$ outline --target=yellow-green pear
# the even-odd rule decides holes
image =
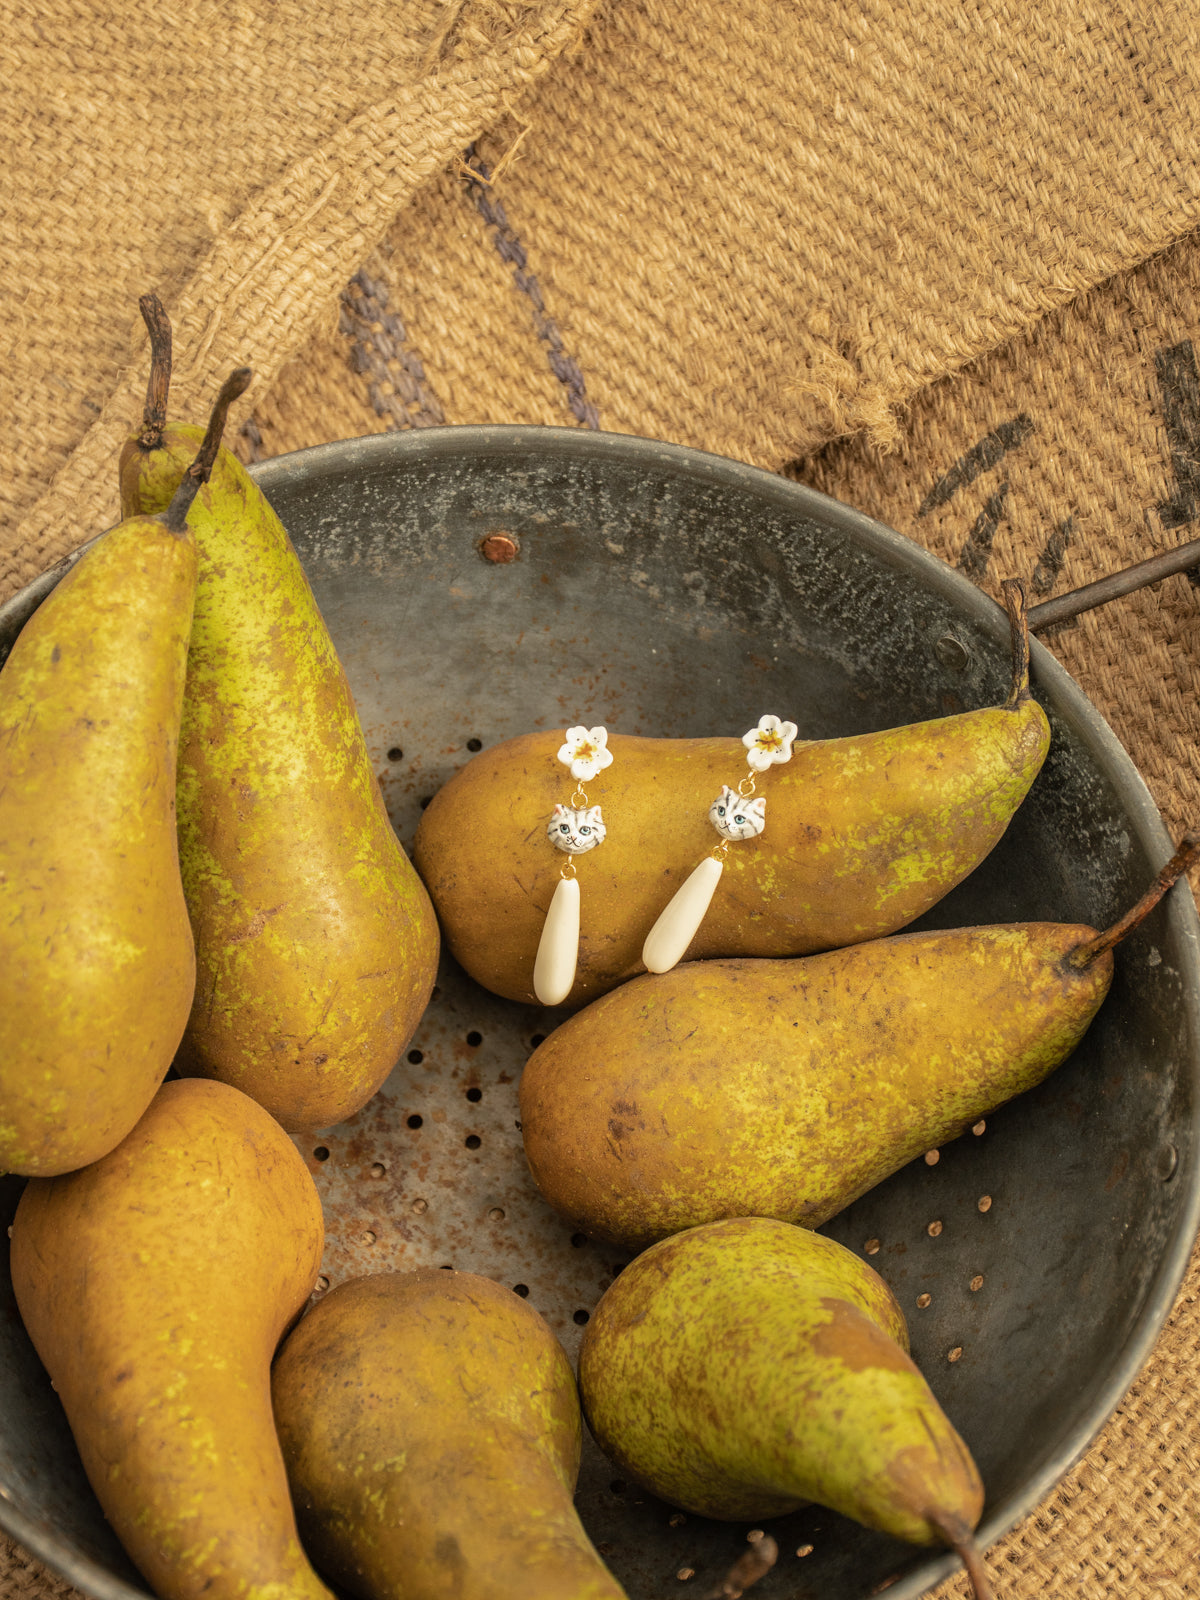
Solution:
[[[197,571],[191,504],[211,466],[229,403],[250,378],[243,370],[223,388],[207,435],[196,434],[183,484],[163,514],[135,513],[94,542],[27,621],[0,675],[0,1171],[49,1176],[81,1167],[111,1151],[141,1116],[170,1065],[191,1008],[195,979],[193,941],[181,882],[175,812],[176,758]]]
[[[625,1473],[668,1502],[700,1515],[731,1520],[768,1519],[813,1501],[915,1545],[948,1544],[965,1556],[980,1600],[989,1592],[972,1536],[983,1506],[983,1487],[972,1457],[911,1359],[903,1314],[884,1281],[862,1260],[833,1240],[777,1220],[746,1217],[696,1227],[657,1244],[633,1261],[604,1293],[586,1329],[580,1351],[580,1388],[587,1421],[600,1447]]]
[[[58,1393],[96,1497],[126,1550],[161,1600],[332,1600],[300,1547],[271,1409],[269,1368],[278,1340],[313,1289],[323,1250],[322,1210],[314,1182],[290,1139],[259,1104],[227,1085],[203,1080],[172,1080],[163,1085],[134,1129],[110,1154],[78,1173],[29,1181],[12,1226],[12,1281],[21,1317]]]
[[[582,1431],[576,1383],[566,1356],[544,1318],[511,1291],[480,1275],[431,1269],[353,1279],[337,1286],[313,1307],[286,1340],[274,1369],[273,1390],[277,1423],[303,1537],[318,1566],[349,1593],[368,1600],[623,1600],[623,1591],[605,1567],[573,1509]]]
[[[1136,907],[1103,935],[1082,924],[1022,923],[900,935],[799,959],[690,962],[662,976],[643,975],[571,1016],[536,1049],[524,1068],[519,1095],[524,1148],[534,1180],[549,1203],[581,1231],[632,1249],[720,1217],[759,1215],[816,1227],[919,1154],[959,1135],[982,1115],[1041,1081],[1075,1048],[1107,993],[1113,970],[1112,946],[1139,922],[1198,853],[1191,835]]]
[[[330,1126],[352,1115],[375,1093],[402,1053],[429,1001],[440,944],[433,908],[389,821],[345,674],[291,542],[273,509],[234,456],[223,448],[216,459],[203,508],[193,517],[199,568],[179,751],[178,802],[180,865],[196,946],[196,996],[177,1060],[179,1071],[222,1079],[250,1093],[293,1131]],[[169,498],[194,448],[194,427],[156,422],[165,388],[160,346],[145,426],[128,440],[121,459],[122,506],[151,510]]]
[[[1030,693],[1023,593],[1012,581],[1006,586],[1014,641],[1013,690],[1004,704],[864,735],[796,744],[789,759],[756,777],[766,826],[729,846],[711,904],[687,949],[689,957],[798,955],[886,935],[913,921],[960,882],[997,844],[1043,763],[1050,739],[1046,715]],[[418,825],[413,858],[434,900],[448,947],[469,974],[487,989],[515,1000],[532,1001],[539,943],[565,860],[547,836],[556,805],[577,808],[570,775],[558,758],[564,732],[556,730],[512,738],[476,756],[435,795]],[[742,738],[637,739],[610,730],[606,747],[613,760],[582,787],[589,807],[599,806],[605,829],[603,843],[572,859],[579,895],[578,961],[564,1002],[579,1005],[645,969],[643,943],[683,883],[723,845],[708,815],[723,793],[752,777]]]

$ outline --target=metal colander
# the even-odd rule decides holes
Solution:
[[[803,739],[861,732],[1002,701],[1009,682],[1008,623],[999,606],[914,544],[839,504],[769,473],[685,449],[613,435],[523,427],[459,427],[323,445],[253,469],[295,540],[351,682],[391,817],[409,849],[423,803],[478,750],[517,733],[584,722],[646,737],[740,733],[768,707],[796,721]],[[980,1537],[991,1542],[1036,1504],[1087,1445],[1146,1359],[1181,1279],[1197,1227],[1197,919],[1183,887],[1119,950],[1113,990],[1077,1053],[1042,1086],[869,1193],[824,1229],[868,1258],[893,1287],[909,1320],[914,1356],[978,1461],[989,1495]],[[356,1118],[298,1143],[323,1196],[329,1238],[319,1291],[352,1275],[428,1264],[484,1273],[512,1287],[545,1315],[574,1359],[581,1328],[625,1258],[573,1232],[540,1201],[523,1160],[515,1090],[526,1056],[563,1015],[491,997],[445,958],[429,1012],[384,1088]],[[1172,850],[1157,811],[1125,752],[1067,674],[1035,642],[1032,684],[1052,723],[1052,752],[1004,840],[978,870],[915,927],[1033,919],[1109,923],[1135,899]],[[130,1600],[146,1592],[109,1531],[85,1480],[58,1403],[20,1325],[5,1270],[0,1276],[0,1526],[97,1600]],[[633,1600],[706,1592],[743,1551],[746,1528],[684,1516],[625,1482],[588,1442],[577,1502],[585,1525]],[[863,1600],[887,1583],[891,1600],[912,1600],[956,1567],[954,1556],[911,1549],[816,1508],[771,1523],[782,1554],[755,1593],[765,1600]],[[0,610],[0,658],[63,569],[57,568]],[[0,1206],[10,1221],[23,1180],[0,1180]]]

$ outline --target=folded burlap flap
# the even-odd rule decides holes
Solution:
[[[527,87],[579,35],[597,0],[389,0],[202,4],[193,0],[173,11],[170,26],[139,9],[81,5],[38,21],[28,7],[5,0],[0,9],[5,88],[0,117],[9,205],[0,246],[0,274],[9,344],[0,363],[7,392],[0,478],[6,526],[0,534],[0,598],[116,518],[111,466],[145,389],[145,338],[137,312],[138,295],[155,289],[170,310],[180,354],[173,395],[174,415],[204,414],[224,373],[251,364],[264,388],[334,309],[339,289],[421,183],[500,115],[507,97]]]

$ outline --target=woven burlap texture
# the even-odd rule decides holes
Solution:
[[[0,140],[5,151],[5,224],[0,236],[5,434],[0,459],[0,501],[8,530],[0,538],[0,593],[5,594],[115,518],[111,459],[138,408],[146,377],[138,297],[155,289],[170,309],[183,359],[175,376],[175,403],[188,411],[205,411],[220,380],[233,366],[250,364],[264,388],[330,313],[342,285],[421,183],[500,115],[507,97],[527,87],[561,51],[576,42],[596,0],[414,0],[404,5],[334,0],[315,8],[294,0],[259,6],[186,0],[167,23],[135,9],[76,3],[45,17],[21,0],[3,0],[0,10]]]
[[[439,395],[458,421],[482,417],[481,373],[509,373],[508,412],[529,415],[530,383],[539,383],[538,421],[572,420],[555,382],[497,358],[495,339],[512,340],[507,284],[522,242],[537,241],[530,265],[606,428],[678,439],[768,467],[856,429],[896,439],[896,408],[927,383],[956,370],[1087,288],[1165,246],[1200,221],[1200,169],[1195,158],[1200,19],[1190,1],[1139,16],[1075,3],[860,5],[737,0],[718,9],[656,0],[625,0],[592,29],[587,49],[558,64],[481,151],[488,165],[522,140],[500,188],[498,231],[510,233],[508,266],[469,249],[463,208],[449,203],[455,176],[389,239],[395,278],[409,286],[403,312],[412,343],[442,360]]]

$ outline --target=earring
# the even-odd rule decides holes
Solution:
[[[754,797],[756,773],[765,772],[771,765],[786,763],[791,757],[797,726],[768,713],[742,738],[751,772],[734,790],[725,785],[710,807],[708,817],[723,841],[694,869],[659,916],[645,940],[641,959],[650,973],[664,973],[674,967],[683,956],[701,924],[721,876],[730,842],[758,836],[765,827],[765,796]]]
[[[591,806],[582,785],[612,763],[613,757],[607,746],[607,731],[603,726],[590,729],[579,726],[568,729],[556,758],[568,766],[577,783],[569,805],[556,804],[547,827],[547,837],[558,849],[568,854],[550,905],[539,942],[533,977],[534,994],[543,1005],[557,1005],[567,997],[574,983],[578,954],[580,919],[580,893],[574,858],[602,843],[607,833],[599,805]]]

